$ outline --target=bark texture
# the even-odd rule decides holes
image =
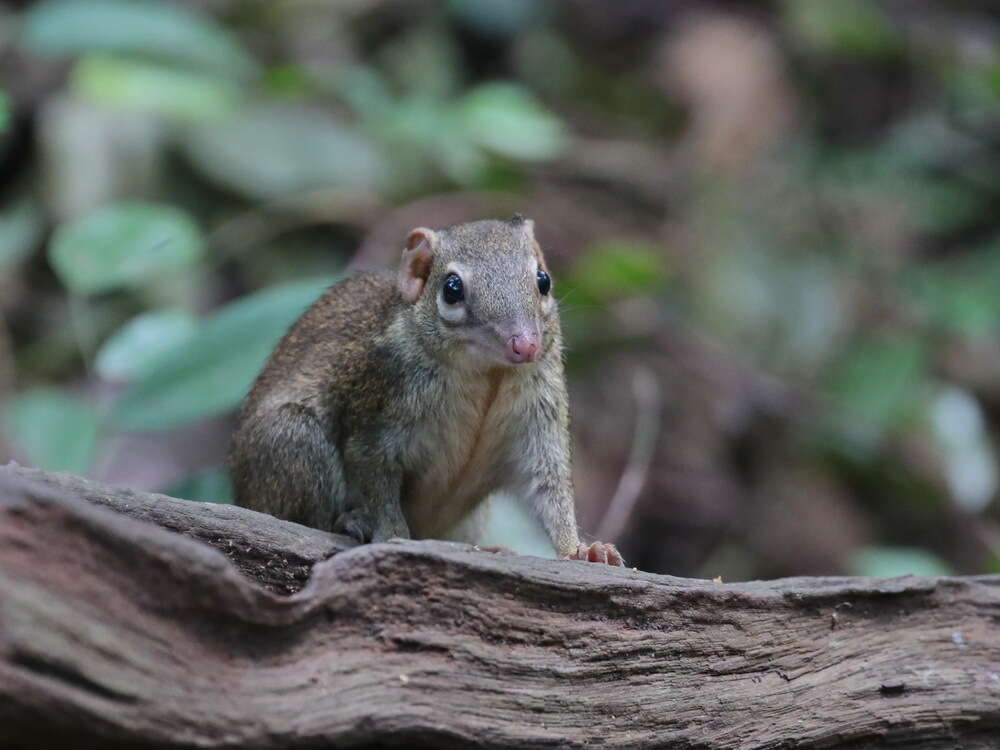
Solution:
[[[682,579],[577,562],[542,560],[439,542],[403,542],[353,547],[343,539],[238,508],[201,504],[106,487],[82,479],[8,466],[0,470],[0,746],[97,748],[540,747],[673,748],[1000,748],[1000,577],[890,579],[806,578],[734,584]]]

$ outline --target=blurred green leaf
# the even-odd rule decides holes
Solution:
[[[917,230],[942,234],[959,230],[977,222],[982,215],[990,210],[992,200],[990,195],[958,180],[943,178],[910,177],[901,189],[901,193],[912,201],[912,210],[910,220]]]
[[[88,294],[151,281],[160,275],[187,267],[199,259],[203,249],[203,241],[197,226],[184,212],[170,206],[134,201],[123,201],[105,206],[57,230],[49,247],[49,261],[61,280],[74,292]]]
[[[911,270],[905,278],[905,286],[914,300],[927,312],[934,323],[950,331],[970,337],[986,337],[1000,333],[1000,241],[960,259],[944,261]]]
[[[489,161],[481,147],[470,138],[452,105],[447,105],[433,98],[421,96],[410,96],[396,102],[373,126],[377,133],[393,150],[394,171],[392,176],[398,185],[413,184],[416,190],[428,180],[428,167],[432,163],[455,182],[465,185],[477,184],[485,172]]]
[[[340,72],[333,84],[337,91],[358,115],[370,126],[375,126],[379,121],[388,116],[396,105],[396,101],[383,77],[377,70],[368,66],[358,65],[347,68]]]
[[[578,298],[590,302],[602,302],[650,292],[663,284],[666,276],[662,258],[663,254],[656,246],[641,240],[623,240],[605,241],[594,245],[586,250],[583,258],[574,265],[566,284]]]
[[[431,150],[436,163],[443,173],[459,185],[487,187],[484,183],[488,177],[491,163],[482,150],[468,139],[460,129],[454,126],[454,121],[448,121],[437,133],[437,139],[431,143]]]
[[[941,576],[954,574],[952,569],[936,555],[926,550],[909,547],[873,546],[859,549],[854,554],[848,564],[848,568],[851,575],[882,578],[888,578],[907,575],[924,576]]]
[[[820,49],[857,56],[884,56],[896,53],[900,47],[899,34],[894,30],[879,5],[871,0],[840,0],[833,2],[826,0],[785,0],[784,9],[792,27],[807,42]]]
[[[22,197],[4,208],[0,215],[0,269],[19,262],[25,258],[40,240],[44,227],[42,212],[37,202],[30,198]]]
[[[917,113],[898,121],[878,144],[871,149],[852,150],[838,154],[832,164],[828,163],[826,171],[851,173],[860,186],[891,180],[934,177],[952,171],[954,166],[964,164],[980,145],[974,134],[960,127],[951,116],[935,111]]]
[[[462,66],[461,53],[451,30],[438,23],[414,24],[408,31],[382,47],[379,57],[382,68],[393,85],[393,89],[408,94],[430,97],[442,102],[456,94],[461,82]]]
[[[307,96],[313,91],[315,84],[308,69],[302,66],[291,64],[271,66],[264,72],[263,86],[271,93],[279,97],[286,97],[290,99],[299,99]]]
[[[48,0],[31,6],[24,15],[20,43],[28,50],[51,55],[74,55],[95,52],[127,53],[149,58],[184,64],[197,68],[235,76],[249,76],[257,67],[230,34],[212,20],[180,3],[151,0]]]
[[[176,70],[151,64],[103,56],[87,56],[79,61],[72,72],[72,83],[77,92],[97,103],[130,110],[155,113],[182,119],[197,120],[217,118],[233,112],[241,99],[241,90],[229,80],[200,73]]]
[[[524,87],[510,83],[487,83],[472,89],[459,103],[459,112],[469,137],[478,144],[501,155],[524,160],[542,160],[558,156],[564,148],[566,135],[562,121],[544,108]]]
[[[289,327],[322,293],[333,279],[318,279],[277,286],[244,298],[223,308],[203,321],[197,331],[190,339],[162,353],[150,363],[147,375],[134,383],[124,394],[116,406],[114,418],[121,428],[138,431],[166,429],[227,411],[239,404],[276,344]]]
[[[926,354],[920,340],[915,337],[902,337],[866,340],[855,346],[831,371],[829,391],[833,400],[831,416],[839,433],[851,450],[866,453],[873,451],[889,430],[921,403],[920,399],[926,367]]]
[[[392,155],[392,187],[397,192],[424,190],[442,173],[458,184],[469,186],[487,187],[497,161],[488,158],[487,151],[516,160],[546,159],[558,155],[564,146],[565,132],[561,121],[543,108],[525,88],[516,84],[492,83],[476,87],[461,99],[451,100],[419,92],[396,98],[380,75],[374,69],[358,67],[345,73],[339,83],[340,93],[364,121],[366,131],[374,135]]]
[[[955,105],[959,115],[966,121],[971,118],[979,120],[985,125],[995,122],[1000,114],[1000,54],[994,52],[993,61],[979,65],[958,65],[946,72],[946,77],[956,100]]]
[[[47,470],[86,473],[92,464],[98,448],[100,421],[96,409],[86,401],[59,390],[41,388],[25,392],[12,398],[3,411],[3,425],[7,433],[34,466]]]
[[[550,28],[540,27],[519,35],[513,51],[513,62],[518,78],[547,97],[564,99],[569,92],[573,92],[580,82],[590,82],[592,76],[584,74],[584,66],[565,36]],[[621,80],[625,78],[608,70],[606,76]],[[577,96],[583,100],[583,91],[578,91]]]
[[[223,504],[233,504],[232,486],[227,471],[223,468],[217,467],[194,474],[163,489],[162,493],[172,497],[201,502],[207,502]]]
[[[11,118],[11,110],[9,97],[6,91],[0,89],[0,134],[6,131],[10,124]]]
[[[223,186],[254,199],[268,200],[314,189],[345,186],[374,190],[389,171],[382,155],[366,136],[332,116],[305,110],[284,108],[265,108],[244,112],[238,118],[191,127],[184,140],[184,146],[192,166]]]
[[[168,309],[143,313],[133,318],[124,325],[103,344],[96,357],[95,366],[101,377],[110,380],[128,380],[148,375],[156,365],[157,359],[162,353],[176,348],[191,338],[197,327],[197,321],[193,315],[183,309]]]

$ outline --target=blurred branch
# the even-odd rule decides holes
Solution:
[[[495,216],[508,215],[520,207],[521,197],[509,193],[484,191],[469,191],[458,193],[433,194],[395,208],[379,217],[350,263],[350,269],[365,269],[394,266],[398,263],[398,254],[409,231],[418,226],[442,227],[457,223]]]
[[[208,243],[218,249],[211,260],[216,264],[238,256],[284,233],[305,226],[320,224],[346,223],[367,229],[385,210],[385,205],[376,193],[334,188],[310,191],[290,196],[253,208],[228,219],[214,228],[209,235]]]
[[[551,167],[552,171],[575,177],[627,185],[655,206],[661,206],[666,196],[670,195],[675,182],[672,176],[678,173],[677,160],[672,151],[643,142],[630,140],[587,138],[576,136],[571,140],[567,154]]]
[[[662,395],[657,377],[648,367],[639,365],[635,369],[632,380],[632,388],[636,406],[636,418],[634,434],[629,458],[612,499],[598,528],[597,538],[615,540],[619,539],[631,514],[646,482],[660,430],[662,406]]]
[[[68,309],[71,332],[85,370],[90,375],[93,359],[97,345],[97,333],[94,326],[93,313],[87,298],[80,294],[70,291],[67,295]]]

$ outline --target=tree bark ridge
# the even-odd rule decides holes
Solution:
[[[407,541],[351,548],[343,539],[238,508],[227,508],[108,488],[82,479],[8,466],[0,470],[0,733],[8,732],[12,746],[273,748],[280,747],[609,747],[734,748],[997,747],[1000,734],[1000,576],[890,579],[806,578],[722,585],[587,564],[488,552],[456,543]],[[286,557],[308,569],[292,586],[265,561]]]

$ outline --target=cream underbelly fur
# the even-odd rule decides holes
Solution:
[[[406,470],[404,485],[403,510],[413,535],[419,538],[447,538],[469,540],[479,525],[471,515],[477,515],[488,495],[508,485],[514,462],[510,453],[519,424],[519,416],[524,397],[523,380],[519,373],[494,371],[471,380],[466,377],[456,377],[447,382],[432,409],[433,429],[422,431],[420,439],[410,446],[404,459]]]

